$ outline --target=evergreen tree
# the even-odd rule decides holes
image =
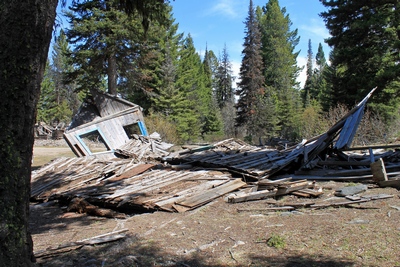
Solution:
[[[161,73],[163,80],[158,92],[158,96],[153,99],[154,103],[153,109],[157,112],[159,112],[167,117],[170,116],[173,118],[179,116],[183,109],[183,104],[185,101],[185,97],[182,90],[181,92],[177,89],[175,85],[176,73],[176,67],[171,56],[170,47],[168,46],[166,51],[165,60],[161,68]],[[182,106],[180,108],[180,103]]]
[[[211,50],[205,49],[208,51],[205,54],[205,58],[203,59],[208,61],[206,63],[210,69],[211,75],[212,84],[211,85],[214,95],[217,87],[217,78],[219,65],[219,61],[217,57],[213,51]]]
[[[131,101],[138,104],[143,108],[146,115],[152,110],[156,110],[155,104],[155,100],[159,95],[159,91],[162,90],[163,79],[162,68],[163,63],[166,58],[167,48],[173,64],[177,64],[177,58],[178,44],[181,40],[183,34],[177,34],[178,26],[172,16],[172,7],[168,5],[165,9],[164,19],[161,24],[159,21],[153,21],[151,26],[147,31],[145,36],[139,45],[140,53],[136,55],[133,61],[134,68],[130,67],[124,70],[126,74],[127,79],[120,85],[119,90]]]
[[[201,109],[203,114],[201,121],[202,127],[201,134],[203,139],[208,135],[222,135],[222,121],[220,111],[217,104],[216,99],[213,93],[214,89],[215,72],[216,67],[215,67],[217,60],[213,52],[206,49],[204,57],[202,64],[203,88],[203,100],[201,105],[206,108]]]
[[[81,103],[81,99],[83,99],[83,95],[80,95],[75,91],[76,87],[75,83],[66,83],[66,73],[70,72],[73,68],[68,59],[68,55],[71,53],[67,40],[66,36],[63,30],[61,30],[58,37],[56,38],[56,42],[53,48],[52,57],[52,62],[51,66],[52,74],[54,78],[56,88],[57,100],[57,104],[65,105],[67,110],[68,109],[71,111],[66,114],[60,113],[59,119],[65,122],[69,121],[71,117],[70,116],[78,111]]]
[[[181,112],[183,112],[185,104],[185,93],[179,90],[175,83],[177,78],[177,69],[179,53],[179,46],[181,45],[183,34],[177,34],[178,26],[174,21],[171,16],[163,26],[165,31],[160,31],[159,40],[160,54],[160,70],[157,76],[158,81],[155,84],[154,91],[155,95],[151,99],[152,102],[151,109],[168,117],[173,121],[173,118],[177,118]]]
[[[201,57],[196,53],[192,37],[191,39],[190,33],[184,40],[179,52],[179,59],[177,67],[177,74],[176,85],[177,89],[183,93],[185,98],[185,104],[180,114],[175,119],[177,126],[177,130],[182,140],[186,141],[193,140],[197,140],[200,135],[202,126],[200,120],[203,112],[198,109],[205,108],[200,106],[202,99],[200,99],[202,96],[202,83],[200,75],[201,73]]]
[[[38,115],[37,119],[48,124],[56,124],[60,122],[69,123],[74,112],[76,112],[80,104],[77,95],[74,91],[73,84],[66,84],[64,77],[65,73],[72,68],[68,63],[67,55],[69,51],[68,44],[64,33],[61,29],[59,36],[57,36],[56,41],[53,47],[52,58],[52,63],[47,63],[44,77],[41,88],[41,93],[38,105]]]
[[[53,108],[54,103],[54,99],[51,98],[54,94],[55,89],[55,85],[51,75],[50,76],[51,71],[49,62],[47,62],[43,78],[41,85],[41,92],[37,107],[37,115],[36,120],[39,122],[44,122],[48,124],[51,122],[51,117],[52,117],[49,113],[54,107]]]
[[[369,103],[375,110],[387,117],[396,114],[399,106],[400,84],[400,55],[399,51],[400,47],[399,27],[400,23],[400,9],[398,1],[390,0],[384,0],[364,1],[360,0],[346,1],[320,0],[327,10],[321,14],[331,35],[326,42],[332,47],[331,64],[336,73],[332,77],[335,78],[329,81],[332,86],[333,92],[332,106],[340,102],[350,107],[360,100],[374,87],[378,85],[378,89]]]
[[[332,103],[331,98],[331,93],[328,86],[327,79],[329,68],[325,56],[321,42],[320,44],[319,42],[318,51],[315,58],[316,62],[316,67],[314,71],[314,86],[315,94],[314,92],[315,97],[321,105],[324,111],[329,111],[330,105]]]
[[[215,76],[215,89],[214,93],[216,102],[220,110],[223,122],[223,128],[225,136],[230,137],[235,137],[235,119],[236,115],[234,93],[233,83],[234,79],[233,74],[232,67],[227,49],[226,44],[225,44],[219,59],[217,68]]]
[[[297,37],[297,29],[291,30],[292,23],[284,8],[280,9],[278,0],[271,0],[261,9],[257,8],[257,15],[260,25],[262,36],[262,49],[265,83],[269,89],[273,91],[270,95],[276,95],[276,110],[279,118],[280,136],[287,138],[294,138],[292,134],[294,130],[300,102],[298,87],[298,83],[296,79],[299,74],[300,69],[297,65],[297,57],[299,52],[293,52],[299,41],[299,37]]]
[[[243,58],[241,64],[239,76],[240,76],[240,81],[236,93],[238,96],[238,101],[236,105],[237,112],[236,125],[239,126],[246,126],[247,128],[248,135],[252,136],[258,133],[254,123],[257,119],[253,117],[260,115],[256,113],[256,107],[257,99],[265,93],[264,82],[264,78],[262,74],[261,36],[259,29],[259,25],[255,15],[255,11],[252,0],[250,0],[248,15],[245,21],[245,29],[244,48],[242,52]]]
[[[221,54],[218,66],[216,73],[216,83],[215,94],[218,105],[221,110],[227,103],[234,103],[234,92],[232,84],[234,79],[233,74],[232,67],[231,63],[229,59],[229,55],[225,44]]]
[[[304,87],[302,93],[303,107],[308,107],[310,104],[310,99],[314,96],[310,96],[313,90],[313,55],[311,43],[311,39],[309,39],[308,46],[307,56],[306,75],[306,79]]]
[[[109,93],[113,94],[117,94],[117,88],[123,86],[118,91],[124,92],[127,86],[133,84],[132,80],[136,81],[136,88],[143,90],[148,88],[145,83],[150,79],[147,72],[141,72],[142,69],[140,65],[147,64],[152,58],[149,51],[156,51],[156,48],[143,42],[143,38],[145,31],[142,26],[143,22],[148,28],[148,20],[141,20],[140,12],[131,11],[135,13],[129,16],[121,9],[120,0],[92,0],[81,2],[75,0],[70,8],[70,12],[66,12],[66,16],[71,24],[71,28],[66,31],[69,43],[74,44],[74,49],[71,55],[71,60],[76,68],[69,74],[70,80],[76,80],[81,90],[100,89],[106,87]],[[160,24],[164,22],[167,5],[162,4],[156,1],[146,1],[144,8],[151,9],[152,5],[156,7],[157,13],[160,18]],[[144,83],[138,85],[138,81]],[[133,9],[137,10],[138,6]],[[108,86],[104,86],[106,82]]]

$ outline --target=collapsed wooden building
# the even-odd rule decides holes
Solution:
[[[109,208],[114,211],[129,213],[160,210],[174,212],[181,212],[194,209],[222,196],[226,196],[226,201],[231,203],[275,197],[290,193],[306,197],[319,197],[321,191],[312,180],[377,180],[382,185],[399,185],[400,152],[396,151],[378,152],[371,148],[358,148],[368,153],[354,155],[347,153],[362,115],[365,104],[372,92],[366,98],[325,133],[319,136],[282,150],[264,146],[252,146],[236,139],[229,139],[206,146],[174,152],[168,152],[169,144],[163,143],[157,135],[147,135],[139,107],[126,101],[103,94],[96,95],[91,105],[81,110],[80,115],[75,118],[71,128],[65,134],[65,138],[79,158],[60,158],[35,171],[32,176],[32,201],[56,200],[77,210],[83,205],[102,208]],[[86,136],[94,131],[107,145],[107,151],[94,154],[83,141]],[[140,132],[129,133],[124,127],[137,123]],[[370,165],[380,163],[374,175]],[[77,198],[81,204],[71,206]],[[89,113],[96,114],[89,116],[92,121],[86,121]]]
[[[92,90],[90,95],[81,106],[79,110],[66,130],[64,134],[64,138],[73,152],[79,157],[84,156],[88,156],[96,154],[98,157],[103,156],[103,158],[112,157],[115,149],[126,144],[134,134],[148,136],[147,131],[145,126],[141,107],[123,99],[100,91]],[[102,149],[93,150],[90,144],[97,141],[104,145]]]

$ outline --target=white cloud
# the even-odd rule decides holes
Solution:
[[[310,23],[309,23],[306,25],[301,25],[300,28],[302,30],[308,32],[312,35],[316,37],[322,38],[324,39],[329,37],[330,36],[329,32],[322,21],[315,19],[311,19]]]
[[[214,5],[211,8],[207,13],[212,15],[216,15],[216,14],[225,16],[233,18],[235,18],[239,16],[239,10],[237,7],[238,4],[237,1],[229,0],[217,0],[219,1],[215,1]]]
[[[301,68],[303,68],[298,77],[297,76],[297,81],[300,82],[300,88],[303,88],[306,80],[307,78],[307,68],[305,67],[307,63],[307,58],[305,57],[298,56],[297,59],[297,66]]]
[[[297,76],[297,80],[300,84],[300,88],[303,88],[306,80],[307,78],[307,69],[306,71],[307,58],[299,56],[297,59],[297,65],[298,67],[303,68],[298,77]],[[231,61],[232,66],[232,70],[233,74],[232,74],[235,78],[233,85],[234,88],[236,88],[236,83],[240,82],[239,77],[241,62],[235,61]]]
[[[231,62],[232,68],[232,72],[233,72],[232,74],[235,78],[234,82],[233,87],[236,88],[236,83],[239,82],[239,77],[241,62],[233,61]]]

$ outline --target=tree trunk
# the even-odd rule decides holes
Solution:
[[[117,63],[115,55],[115,53],[111,53],[108,57],[108,65],[107,69],[108,81],[108,93],[113,95],[117,95]]]
[[[2,102],[0,106],[0,193],[0,266],[30,266],[33,259],[33,246],[31,237],[28,231],[28,223],[32,151],[34,139],[33,130],[36,114],[36,106],[39,98],[40,84],[42,80],[53,28],[58,0],[42,0],[38,1],[20,0],[1,0],[0,5],[0,97]]]

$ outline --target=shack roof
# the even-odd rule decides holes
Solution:
[[[109,116],[124,111],[128,109],[135,108],[142,110],[140,106],[130,102],[118,96],[113,95],[97,90],[91,90],[91,93],[84,101],[78,111],[74,116],[71,123],[66,130],[71,130],[77,127],[90,122],[95,121],[100,118]]]

